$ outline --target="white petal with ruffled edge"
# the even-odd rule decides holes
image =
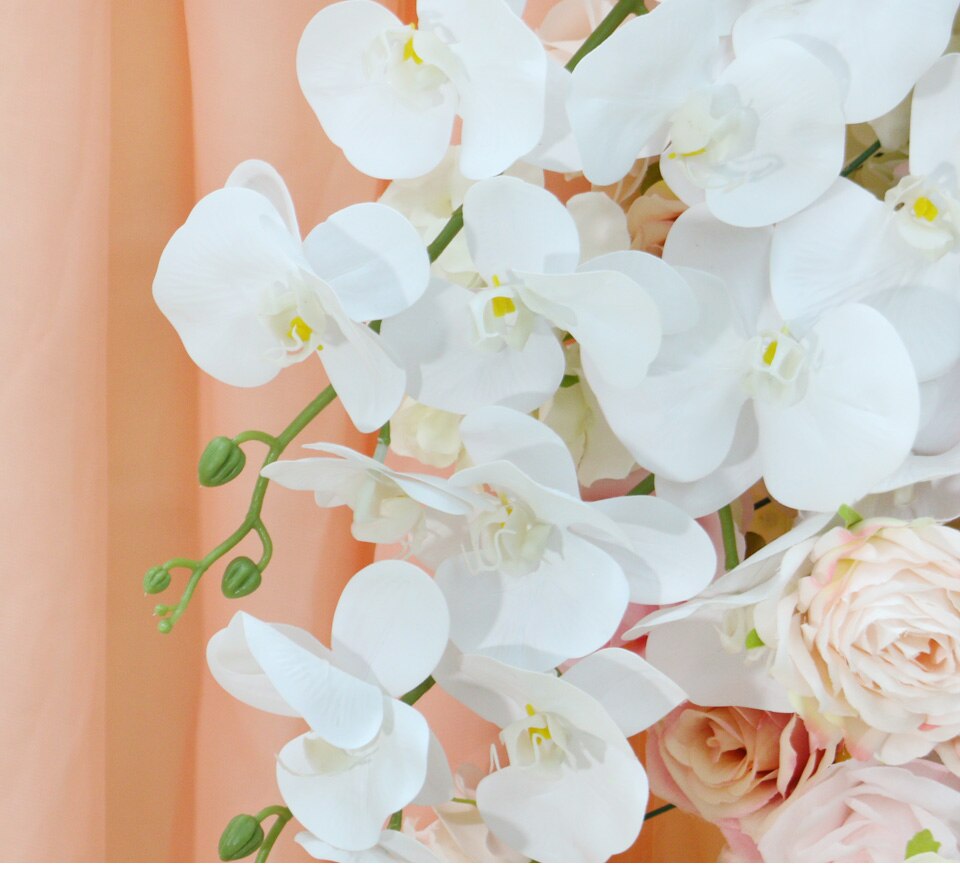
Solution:
[[[934,172],[941,163],[952,164],[954,168],[960,168],[960,114],[956,110],[960,102],[960,54],[952,53],[939,59],[917,83],[911,106],[910,139],[910,170],[912,174],[924,175]]]
[[[286,184],[276,169],[264,160],[250,159],[240,163],[231,173],[223,187],[241,187],[255,191],[268,199],[281,217],[293,237],[299,240],[301,236],[292,198]]]
[[[604,548],[622,567],[629,583],[631,602],[646,604],[676,603],[694,596],[706,588],[715,574],[717,559],[713,545],[707,533],[685,512],[659,497],[641,496],[626,496],[592,502],[592,506],[617,523],[629,539],[632,548],[626,549],[620,544],[604,544]]]
[[[502,172],[537,145],[543,132],[547,61],[545,52],[538,38],[503,0],[418,0],[417,11],[421,30],[436,28],[446,42],[441,51],[432,51],[434,44],[415,39],[414,45],[426,63],[434,63],[450,78],[459,95],[459,111],[462,121],[460,167],[466,178],[485,179]]]
[[[521,299],[531,310],[543,316],[560,329],[571,333],[580,344],[583,371],[598,397],[606,385],[626,389],[642,381],[660,346],[661,328],[658,308],[651,297],[630,277],[620,272],[592,270],[589,264],[573,275],[547,275],[521,274],[525,286],[520,292]]]
[[[511,462],[537,483],[579,499],[579,489],[575,468],[568,449],[561,439],[548,427],[530,416],[503,407],[489,407],[466,415],[461,423],[460,432],[467,451],[474,466],[498,460]]]
[[[826,43],[838,52],[845,62],[849,72],[849,86],[844,105],[848,123],[872,120],[894,108],[946,47],[957,6],[956,0],[913,0],[907,11],[900,0],[850,0],[841,4],[828,0],[756,0],[736,22],[733,33],[735,50],[738,54],[757,44],[775,37],[811,37]]]
[[[430,277],[429,260],[418,231],[397,211],[381,204],[363,203],[348,207],[335,213],[313,230],[304,241],[304,252],[317,274],[332,287],[347,315],[354,321],[366,321],[388,317],[406,309],[422,296]]]
[[[828,311],[811,333],[817,360],[811,366],[806,395],[794,405],[782,408],[759,402],[755,405],[760,432],[760,447],[765,481],[772,496],[785,505],[801,509],[826,511],[864,496],[904,461],[916,435],[919,416],[919,390],[908,352],[892,326],[874,310],[858,303]]]
[[[544,189],[515,178],[505,176],[479,182],[468,191],[464,199],[464,227],[470,251],[477,269],[488,282],[496,275],[505,282],[507,272],[559,273],[574,272],[580,260],[579,234],[573,218],[556,197]]]
[[[301,735],[283,747],[278,757],[276,770],[278,786],[285,803],[300,823],[319,839],[341,849],[364,850],[377,845],[385,818],[412,801],[422,787],[427,769],[429,729],[423,717],[413,708],[394,700],[384,698],[383,728],[367,748],[348,752],[327,743],[314,734]]]
[[[715,4],[710,0],[662,3],[652,12],[622,25],[612,36],[582,60],[573,73],[568,112],[588,180],[599,185],[613,184],[625,176],[637,158],[660,153],[666,141],[669,117],[692,91],[709,83],[712,64],[719,55],[719,41],[715,26]]]
[[[496,570],[474,568],[470,555],[454,557],[440,564],[435,579],[447,600],[451,617],[451,639],[461,650],[483,654],[525,669],[548,670],[572,657],[582,657],[603,645],[612,636],[627,607],[628,585],[620,565],[599,548],[576,536],[564,535],[560,552],[547,551],[537,569],[523,575],[512,575]]]
[[[354,575],[341,594],[333,617],[332,646],[340,664],[357,675],[369,674],[390,696],[399,697],[419,685],[435,667],[448,644],[449,616],[443,596],[435,583],[423,570],[403,561],[386,560],[371,564]]]
[[[722,645],[719,626],[699,618],[662,625],[652,629],[648,636],[646,654],[649,663],[672,679],[686,694],[692,703],[702,706],[739,706],[778,712],[790,712],[794,710],[785,689],[769,675],[769,666],[767,660],[747,661],[746,653],[730,652]]]
[[[360,748],[376,737],[384,718],[384,697],[379,688],[340,669],[328,660],[305,648],[270,625],[242,612],[242,625],[250,653],[284,701],[305,720],[316,734],[330,744],[343,748]]]
[[[304,95],[330,139],[343,150],[347,160],[364,174],[384,179],[415,178],[428,172],[443,160],[449,144],[458,102],[454,87],[439,70],[413,70],[417,76],[435,72],[435,80],[419,91],[394,86],[387,36],[410,30],[386,8],[370,0],[344,0],[320,10],[305,28],[297,50],[297,74]],[[414,65],[417,60],[412,56],[399,63]]]
[[[244,631],[244,613],[238,611],[228,625],[213,635],[207,645],[206,656],[210,671],[217,683],[236,699],[259,710],[291,717],[301,717],[300,712],[291,706],[272,683],[250,650]],[[273,629],[323,660],[332,660],[332,653],[306,631],[291,625],[273,624]]]
[[[486,406],[501,405],[527,412],[536,408],[552,396],[563,378],[565,365],[563,350],[550,325],[543,318],[536,318],[530,335],[521,349],[507,345],[496,351],[480,348],[475,342],[475,328],[470,306],[474,293],[462,287],[435,280],[419,302],[401,314],[383,322],[380,338],[407,370],[407,394],[425,405],[457,414],[464,414]]]
[[[619,648],[605,648],[579,661],[563,673],[563,680],[581,689],[603,705],[625,736],[631,736],[653,725],[686,699],[684,691],[674,682],[634,652]]]
[[[366,433],[379,429],[395,412],[403,399],[407,375],[386,350],[381,340],[370,328],[352,321],[343,314],[331,312],[331,318],[324,336],[324,344],[319,354],[329,379],[351,420],[359,431]]]

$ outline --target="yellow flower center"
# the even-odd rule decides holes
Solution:
[[[552,740],[552,736],[548,727],[531,727],[527,729],[531,741],[539,744],[547,740]],[[536,710],[529,702],[525,707],[528,716],[532,717],[536,715]]]
[[[295,336],[305,343],[309,341],[312,335],[313,330],[300,316],[296,316],[291,320],[289,329],[287,335],[292,340]]]
[[[928,198],[922,196],[917,198],[913,205],[913,210],[916,217],[932,223],[939,216],[939,211],[935,204]]]
[[[774,340],[767,346],[762,356],[762,360],[765,365],[770,366],[775,358],[778,346],[778,342]]]
[[[402,59],[404,61],[412,60],[415,64],[419,65],[423,64],[423,60],[417,53],[414,47],[414,38],[411,36],[406,43],[403,50]]]
[[[492,310],[494,317],[501,318],[509,314],[516,312],[516,306],[511,298],[503,296],[497,296],[491,299]]]

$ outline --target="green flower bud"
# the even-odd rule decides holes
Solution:
[[[221,835],[218,848],[219,856],[222,861],[231,861],[241,859],[250,855],[260,847],[264,839],[264,832],[260,823],[253,816],[246,814],[241,814],[232,818]]]
[[[246,596],[254,592],[261,584],[261,572],[254,562],[248,557],[237,557],[229,563],[224,573],[221,586],[223,594],[227,597],[234,599]]]
[[[167,589],[171,581],[171,573],[162,566],[156,566],[149,569],[144,576],[143,583],[143,587],[146,594],[156,595]]]
[[[231,481],[239,475],[244,468],[246,460],[244,452],[231,438],[219,436],[212,439],[203,452],[198,465],[198,475],[200,484],[206,487],[218,487]]]

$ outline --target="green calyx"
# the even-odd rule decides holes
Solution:
[[[905,853],[905,860],[917,855],[926,854],[936,854],[941,847],[941,843],[934,838],[932,832],[928,829],[923,829],[916,834],[907,842]]]
[[[218,848],[219,857],[223,861],[230,861],[242,859],[254,853],[262,845],[265,835],[260,822],[253,816],[246,814],[240,814],[231,819],[220,837]]]
[[[745,638],[745,649],[750,650],[760,648],[766,645],[759,635],[756,628],[752,628]]]
[[[169,571],[162,566],[156,566],[149,569],[144,576],[143,583],[144,593],[152,595],[159,594],[169,587],[171,580],[171,575]]]
[[[249,557],[241,556],[232,560],[228,565],[223,576],[221,586],[223,594],[228,598],[235,599],[247,596],[258,589],[262,580],[262,575],[260,569]]]
[[[234,440],[224,436],[218,436],[211,440],[201,455],[198,467],[198,477],[201,485],[205,487],[218,487],[235,479],[243,471],[246,461],[246,454]]]
[[[842,504],[836,513],[844,522],[846,527],[849,529],[863,521],[863,517],[847,504]]]

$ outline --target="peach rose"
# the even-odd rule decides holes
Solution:
[[[836,748],[817,748],[798,715],[737,707],[702,707],[688,704],[675,710],[647,733],[647,769],[652,791],[659,796],[714,823],[729,824],[738,820],[738,827],[749,831],[752,822],[780,803],[800,786],[834,760]]]
[[[802,862],[823,863],[850,862],[902,862],[908,859],[937,861],[960,860],[960,780],[938,763],[919,759],[899,768],[850,760],[828,768],[802,786],[792,797],[764,818],[751,841],[738,834],[719,858],[724,861]]]
[[[819,537],[801,568],[788,582],[780,595],[756,606],[754,614],[759,638],[775,650],[772,674],[793,696],[802,717],[825,732],[840,730],[853,757],[900,764],[928,754],[936,745],[960,735],[960,532],[925,519],[910,522],[888,519],[862,521],[850,529],[836,528]]]
[[[686,204],[677,199],[663,182],[657,182],[631,204],[627,213],[628,228],[631,239],[631,248],[658,256],[662,255],[663,249],[667,236],[675,221],[687,208]]]

